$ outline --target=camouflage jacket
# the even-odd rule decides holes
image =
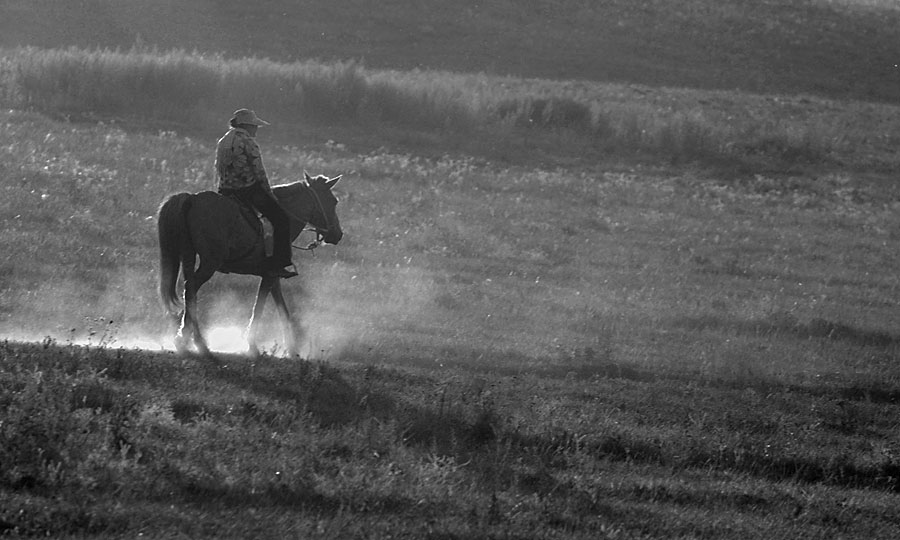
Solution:
[[[232,128],[217,142],[216,159],[215,165],[217,188],[238,189],[250,186],[258,182],[263,185],[265,191],[270,191],[270,186],[262,160],[259,147],[254,139],[246,130],[239,128]]]

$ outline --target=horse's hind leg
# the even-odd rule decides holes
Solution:
[[[176,317],[176,324],[178,326],[174,342],[177,352],[184,355],[188,352],[196,327],[193,314],[193,310],[188,300],[190,298],[196,298],[196,291],[191,291],[191,285],[193,281],[194,269],[196,261],[196,255],[193,253],[182,253],[181,258],[182,273],[184,280],[183,284],[184,288],[184,306],[182,310]]]
[[[198,319],[198,306],[197,297],[200,287],[214,275],[216,266],[210,263],[208,258],[201,257],[199,269],[193,270],[193,260],[183,266],[185,285],[185,308],[180,335],[184,334],[186,330],[192,338],[199,354],[205,356],[210,356],[209,347],[200,330]]]
[[[188,351],[188,347],[190,339],[190,336],[185,336],[185,316],[186,310],[182,309],[179,313],[172,315],[176,331],[174,339],[174,344],[176,351],[180,354],[186,354]]]

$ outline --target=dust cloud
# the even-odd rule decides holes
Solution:
[[[321,257],[313,262],[301,261],[301,277],[283,281],[283,289],[290,309],[300,331],[297,337],[301,358],[326,360],[334,359],[347,350],[366,351],[396,337],[397,332],[418,325],[430,317],[428,310],[435,296],[434,280],[424,270],[412,267],[384,267],[366,268]],[[33,342],[54,341],[59,344],[146,350],[174,350],[175,323],[164,314],[157,299],[156,269],[127,268],[109,272],[107,282],[87,284],[80,279],[65,279],[43,283],[32,290],[22,291],[8,299],[0,323],[0,337],[13,341]],[[247,350],[247,332],[258,280],[247,276],[217,274],[200,290],[199,305],[203,331],[212,351],[224,353],[241,353]],[[283,325],[270,298],[260,321],[259,347],[265,352],[277,356],[285,355]]]
[[[424,269],[409,266],[362,268],[338,262],[318,269],[304,277],[303,292],[293,298],[292,305],[302,330],[301,354],[309,358],[328,359],[346,352],[364,352],[401,339],[401,334],[422,326],[432,315],[428,312],[436,294],[434,280]]]
[[[54,341],[58,343],[89,346],[157,350],[172,349],[171,340],[166,341],[163,330],[162,311],[155,297],[155,272],[143,272],[136,269],[119,269],[110,271],[106,279],[94,281],[70,278],[43,281],[36,288],[17,292],[5,301],[6,309],[0,322],[0,334],[4,339],[27,342]]]

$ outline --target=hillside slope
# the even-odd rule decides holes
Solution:
[[[352,0],[329,2],[292,2],[285,0],[259,0],[251,10],[236,0],[145,1],[135,0],[6,0],[0,8],[0,46],[33,45],[43,47],[77,46],[130,47],[135,44],[287,60],[306,58],[362,60],[371,67],[406,69],[419,68],[562,79],[583,79],[659,85],[748,90],[757,92],[804,93],[878,101],[897,101],[900,8],[890,2],[847,0],[776,0],[764,2],[743,0],[627,1],[544,0],[483,2],[464,0],[452,3],[391,0],[375,4]]]
[[[0,200],[0,335],[0,534],[55,537],[324,538],[897,538],[900,483],[897,277],[900,194],[897,183],[834,170],[811,178],[759,174],[728,183],[665,167],[542,168],[449,156],[431,158],[378,151],[359,153],[337,142],[303,148],[265,143],[272,179],[297,178],[303,170],[342,173],[340,214],[346,240],[297,259],[305,275],[284,287],[306,332],[310,361],[282,358],[275,351],[258,362],[222,353],[215,361],[137,349],[165,330],[155,299],[155,210],[166,193],[210,188],[214,138],[191,138],[170,131],[130,132],[114,124],[57,121],[34,111],[0,111],[0,160],[9,169]],[[257,281],[220,274],[202,289],[200,302],[210,337],[241,334]],[[868,106],[841,112],[873,133],[871,144],[896,146],[897,138],[876,138],[882,108]],[[796,104],[771,97],[766,114],[798,114]]]
[[[900,532],[895,513],[899,498],[898,468],[887,440],[896,432],[896,385],[881,393],[820,387],[794,388],[773,384],[706,385],[644,371],[612,371],[600,364],[583,368],[577,376],[473,374],[470,370],[395,368],[374,364],[316,363],[267,357],[256,365],[233,355],[216,361],[179,358],[171,354],[58,345],[47,339],[43,344],[0,343],[0,409],[5,415],[0,444],[0,528],[15,537],[116,538],[475,538],[593,539],[598,538],[896,538]]]

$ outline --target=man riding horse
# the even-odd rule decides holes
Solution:
[[[261,119],[251,109],[239,109],[233,113],[229,123],[231,127],[226,134],[218,140],[215,165],[218,193],[229,196],[258,211],[271,222],[273,229],[273,255],[266,262],[265,272],[268,277],[288,278],[298,275],[292,261],[289,217],[280,205],[273,194],[262,160],[260,149],[255,139],[258,127],[270,124]]]

